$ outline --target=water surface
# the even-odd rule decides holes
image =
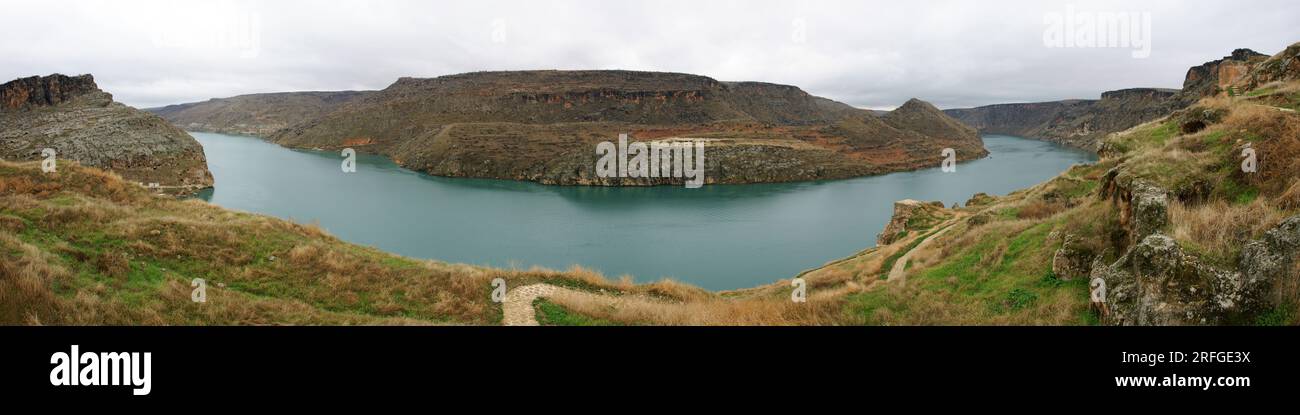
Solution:
[[[691,190],[680,187],[627,188],[545,186],[527,182],[433,177],[403,169],[382,156],[358,156],[356,173],[342,173],[339,153],[286,149],[256,138],[204,133],[190,133],[203,145],[216,187],[199,196],[224,207],[270,215],[305,223],[315,222],[341,239],[412,257],[497,266],[526,268],[535,265],[561,269],[577,263],[614,278],[627,273],[641,283],[669,277],[713,290],[750,287],[769,283],[873,246],[875,237],[891,217],[893,202],[900,199],[941,200],[948,204],[963,202],[976,192],[1000,195],[1045,181],[1074,164],[1096,160],[1092,154],[1051,143],[999,135],[983,136],[991,157],[958,165],[956,173],[943,173],[938,168],[845,180],[788,184],[714,185]]]

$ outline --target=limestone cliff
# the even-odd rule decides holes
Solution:
[[[22,78],[0,85],[0,157],[10,160],[45,160],[44,149],[54,149],[56,160],[73,160],[85,165],[111,170],[130,180],[143,184],[157,183],[166,192],[184,194],[212,185],[212,176],[208,170],[202,147],[192,137],[156,116],[113,101],[111,95],[99,89],[91,75],[69,76],[55,74],[50,76]]]

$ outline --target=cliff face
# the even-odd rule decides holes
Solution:
[[[1102,138],[1109,133],[1120,131],[1166,115],[1178,108],[1176,90],[1150,88],[1134,88],[1103,93],[1100,100],[1073,100],[1033,103],[1002,104],[966,109],[952,109],[944,112],[984,133],[1015,135],[1045,140],[1071,146],[1096,151]]]
[[[106,104],[111,101],[111,95],[99,91],[90,75],[83,75],[75,77],[70,77],[58,74],[45,77],[32,77],[18,79],[0,86],[0,103],[3,103],[3,111],[27,110],[38,107],[49,107],[76,100],[92,105],[97,104]]]
[[[202,148],[192,137],[156,116],[112,101],[111,95],[99,89],[90,75],[72,77],[57,74],[49,76],[24,78],[0,85],[0,157],[10,160],[41,160],[44,148],[55,149],[57,160],[74,160],[84,165],[111,170],[130,180],[144,184],[158,183],[165,192],[185,194],[212,185],[212,177],[208,170]]]
[[[1256,64],[1247,75],[1231,81],[1242,90],[1250,90],[1272,82],[1300,80],[1300,42],[1291,45],[1283,51]]]
[[[1190,104],[1201,97],[1212,96],[1221,92],[1227,87],[1238,81],[1250,72],[1252,66],[1269,57],[1249,49],[1235,49],[1229,56],[1190,68],[1186,75],[1183,88],[1186,103]]]
[[[752,183],[843,178],[939,164],[942,148],[955,148],[961,160],[987,155],[975,131],[955,127],[942,112],[903,110],[914,118],[936,120],[947,127],[924,131],[904,123],[891,123],[867,111],[808,94],[797,87],[753,82],[721,82],[707,77],[685,74],[624,71],[527,71],[471,73],[424,79],[403,78],[384,90],[362,97],[327,114],[276,132],[269,138],[284,146],[335,149],[345,147],[389,156],[406,167],[436,175],[530,180],[551,184],[612,185],[666,184],[672,181],[596,177],[596,144],[629,133],[633,141],[691,138],[707,139],[705,173],[707,183]]]
[[[146,109],[146,111],[159,115],[174,125],[186,130],[266,137],[283,128],[321,116],[372,92],[341,91],[337,92],[299,92],[254,94]]]
[[[1267,76],[1252,75],[1262,73],[1286,74],[1286,67],[1297,66],[1291,71],[1300,72],[1300,63],[1295,60],[1273,59],[1248,49],[1236,49],[1227,57],[1190,68],[1186,74],[1182,90],[1151,88],[1135,88],[1104,92],[1099,100],[1071,100],[1048,102],[992,105],[966,109],[951,109],[944,112],[984,133],[1016,135],[1055,142],[1075,147],[1096,151],[1107,134],[1121,131],[1168,115],[1205,97],[1222,93],[1230,86],[1241,84],[1238,89],[1252,89],[1259,84],[1275,80]],[[1269,68],[1280,68],[1274,71],[1263,71],[1255,69],[1266,60],[1270,61]],[[1300,45],[1291,47],[1300,51]],[[1276,75],[1277,80],[1286,75]]]

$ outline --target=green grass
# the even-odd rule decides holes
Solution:
[[[1270,95],[1276,92],[1279,89],[1275,87],[1269,87],[1265,88],[1262,88],[1250,91],[1244,95],[1250,97],[1257,97],[1266,95]]]
[[[992,232],[971,245],[949,256],[939,264],[922,270],[909,279],[909,284],[899,287],[902,291],[886,289],[873,290],[849,296],[845,312],[863,317],[866,324],[912,324],[916,321],[944,323],[947,319],[931,320],[925,314],[936,307],[970,317],[972,321],[985,321],[1002,316],[1039,324],[1068,324],[1095,325],[1100,323],[1087,306],[1087,283],[1085,279],[1061,280],[1050,272],[1050,259],[1053,248],[1046,245],[1046,237],[1053,228],[1053,223],[1044,223],[1009,235],[1002,232]],[[1078,308],[1067,321],[1041,320],[1035,313],[1039,305],[1073,298]]]
[[[1298,323],[1294,321],[1295,311],[1295,306],[1291,304],[1287,304],[1274,307],[1259,315],[1254,323],[1258,326],[1290,326]]]
[[[990,235],[950,260],[923,272],[917,280],[931,289],[948,289],[964,297],[985,302],[993,313],[1004,313],[1024,310],[1057,290],[1066,290],[1086,296],[1086,281],[1079,279],[1068,281],[1061,280],[1050,271],[1050,262],[1055,247],[1047,245],[1046,240],[1055,224],[1051,222],[1044,222],[1028,228],[1005,240],[1006,236]],[[1000,250],[1002,255],[997,258],[989,258]],[[956,286],[951,285],[948,281],[956,281]],[[993,259],[992,266],[987,265]]]
[[[1160,147],[1166,145],[1169,139],[1178,135],[1180,131],[1177,123],[1173,121],[1167,121],[1163,123],[1147,126],[1133,130],[1125,136],[1115,139],[1109,142],[1110,146],[1121,153],[1129,153],[1140,149],[1154,147]]]
[[[905,247],[895,252],[887,258],[882,265],[878,279],[887,279],[890,272],[898,260],[903,256],[914,249],[927,239],[937,232],[937,230],[922,235],[916,238]]]
[[[542,298],[538,298],[533,304],[536,311],[536,317],[539,323],[544,326],[614,326],[619,324],[606,320],[593,318],[572,312],[565,308],[559,305]]]
[[[1242,205],[1251,203],[1259,197],[1259,190],[1257,187],[1241,183],[1230,176],[1225,176],[1221,182],[1217,190],[1221,197],[1233,204]]]
[[[1101,184],[1095,180],[1082,180],[1080,181],[1073,181],[1072,184],[1063,186],[1062,194],[1066,197],[1073,199],[1092,194]]]
[[[1032,291],[1020,288],[1016,288],[1008,292],[1003,302],[1005,306],[1011,310],[1021,310],[1030,307],[1038,300],[1038,296]]]

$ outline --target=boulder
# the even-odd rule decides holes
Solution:
[[[1131,202],[1132,209],[1131,213],[1132,235],[1132,241],[1139,241],[1165,228],[1169,224],[1168,213],[1168,202],[1165,190],[1145,182],[1136,182],[1134,186]]]
[[[995,198],[985,193],[981,192],[973,195],[966,203],[966,207],[975,206],[980,206],[989,204],[996,200]]]
[[[1055,251],[1052,262],[1052,272],[1059,278],[1066,281],[1089,275],[1093,261],[1094,253],[1078,242],[1078,238],[1072,234],[1066,234],[1060,248]]]
[[[1300,215],[1289,218],[1260,238],[1247,244],[1237,269],[1221,269],[1207,264],[1185,251],[1170,237],[1158,232],[1145,237],[1116,262],[1109,265],[1096,261],[1091,272],[1092,278],[1105,281],[1107,307],[1110,312],[1108,323],[1119,325],[1213,325],[1239,323],[1248,320],[1271,307],[1270,294],[1278,282],[1288,278],[1300,278],[1294,271],[1295,261],[1300,249]]]

